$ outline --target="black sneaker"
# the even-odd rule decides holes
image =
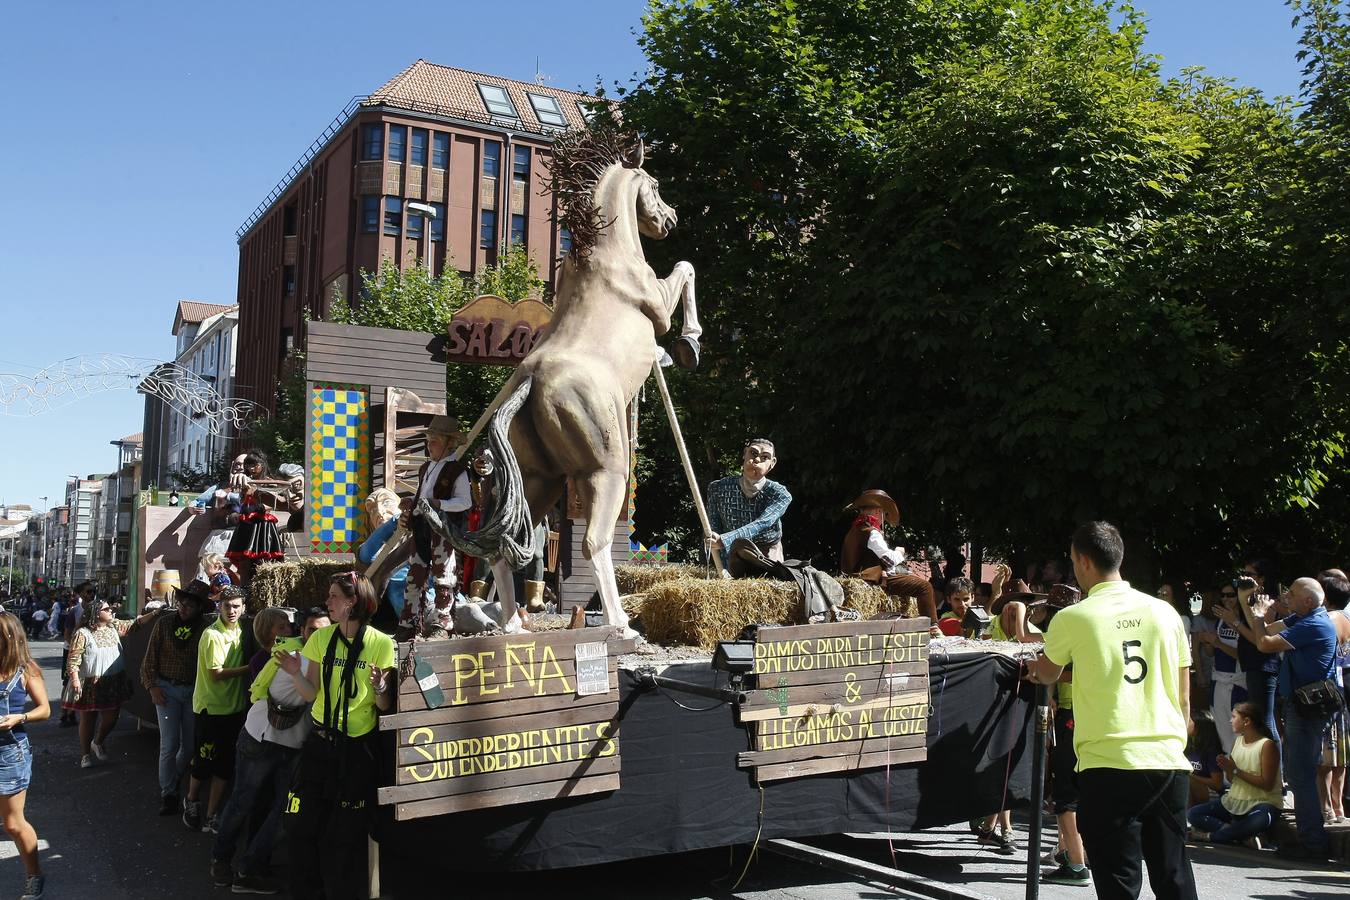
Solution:
[[[185,800],[183,804],[182,820],[185,826],[190,830],[196,832],[201,832],[203,821],[200,801]]]
[[[1276,850],[1276,855],[1284,859],[1314,861],[1326,861],[1329,855],[1328,848],[1317,849],[1308,847],[1297,843],[1282,843]]]
[[[181,800],[177,795],[171,794],[162,798],[158,815],[163,816],[175,815],[181,810]]]
[[[240,873],[235,879],[231,887],[232,893],[241,894],[274,895],[280,892],[279,887],[269,879],[259,876],[244,875]]]
[[[1013,855],[1017,849],[1016,845],[1010,834],[998,832],[992,829],[988,831],[981,831],[978,841],[981,845],[990,847],[997,853],[1001,855]]]
[[[231,864],[226,860],[213,859],[210,864],[209,871],[213,885],[220,887],[230,887],[234,879]]]
[[[1091,876],[1086,867],[1075,869],[1066,861],[1053,871],[1042,876],[1043,883],[1073,886],[1092,886]]]

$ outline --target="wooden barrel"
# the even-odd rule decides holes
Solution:
[[[150,585],[152,596],[161,599],[167,599],[175,588],[182,588],[178,570],[159,569],[155,571]]]

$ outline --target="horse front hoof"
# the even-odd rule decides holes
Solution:
[[[674,341],[670,349],[670,353],[676,364],[681,368],[687,371],[693,371],[697,369],[700,358],[700,345],[696,339],[686,336],[681,336]]]

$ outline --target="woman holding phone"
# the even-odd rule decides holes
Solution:
[[[396,651],[393,639],[367,624],[379,604],[372,582],[353,571],[332,577],[326,604],[332,624],[314,632],[298,654],[279,651],[274,655],[281,669],[290,675],[303,699],[312,701],[313,728],[302,747],[296,777],[284,811],[290,853],[292,895],[296,900],[354,898],[366,896],[367,840],[376,798],[378,746],[376,729],[378,712],[392,708]],[[316,664],[302,670],[301,657]]]

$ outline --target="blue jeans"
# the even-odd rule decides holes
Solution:
[[[1235,843],[1268,830],[1280,812],[1271,804],[1259,804],[1245,815],[1236,816],[1223,807],[1221,799],[1216,798],[1188,809],[1187,819],[1195,827],[1210,834],[1211,840],[1218,843]]]
[[[267,816],[239,858],[238,871],[244,875],[260,875],[264,873],[277,840],[282,808],[289,788],[299,751],[270,742],[258,742],[242,728],[238,736],[234,779],[230,797],[221,815],[212,849],[212,860],[230,862],[257,801],[270,782],[272,796]]]
[[[175,685],[161,678],[156,682],[166,697],[165,705],[156,707],[160,741],[159,764],[159,783],[162,797],[177,795],[182,776],[187,770],[195,747],[194,728],[194,715],[192,709],[193,685]]]
[[[1321,851],[1328,849],[1328,838],[1325,831],[1317,784],[1317,768],[1321,761],[1323,738],[1330,724],[1330,716],[1307,717],[1298,711],[1291,701],[1287,705],[1283,748],[1284,762],[1284,775],[1294,794],[1296,824],[1300,841],[1306,849]]]

